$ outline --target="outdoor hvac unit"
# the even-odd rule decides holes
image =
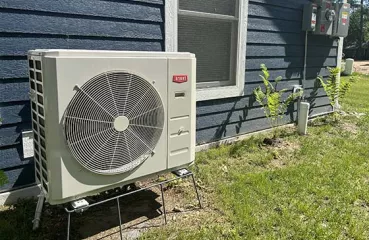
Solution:
[[[185,167],[194,162],[195,132],[195,102],[196,62],[195,55],[188,53],[139,52],[66,50],[35,50],[28,53],[29,66],[31,106],[34,137],[34,153],[36,178],[50,204],[57,204],[67,202],[136,181],[141,178]]]

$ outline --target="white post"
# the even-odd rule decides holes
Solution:
[[[298,133],[301,135],[306,135],[307,133],[307,127],[309,115],[310,104],[307,102],[302,102],[298,105],[300,105],[298,115]]]
[[[337,68],[340,68],[341,70],[341,65],[343,53],[343,44],[344,38],[342,37],[339,38],[337,57]],[[334,110],[336,110],[340,109],[341,105],[340,107],[338,96],[335,100],[335,103]],[[340,71],[337,76],[337,86],[341,85],[340,84],[340,81],[341,73]]]
[[[345,38],[341,37],[339,39],[338,51],[337,56],[337,68],[341,68],[342,57],[343,53],[343,43],[344,39]],[[334,109],[340,109],[341,106],[340,106],[338,98],[336,98],[335,103]],[[337,77],[337,82],[338,86],[340,85],[340,81],[341,73],[339,73]],[[347,3],[347,0],[343,0],[342,3]]]

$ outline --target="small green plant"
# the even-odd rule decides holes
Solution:
[[[7,179],[7,178],[3,171],[0,171],[0,186],[2,186],[8,182]]]
[[[287,92],[287,89],[283,89],[279,90],[277,88],[278,84],[282,79],[281,75],[274,80],[275,84],[274,85],[269,81],[270,76],[269,72],[265,64],[261,64],[261,70],[263,74],[259,76],[262,78],[264,85],[264,92],[261,86],[258,87],[253,91],[257,102],[261,105],[263,109],[265,114],[269,121],[271,126],[274,130],[273,139],[277,138],[278,133],[276,128],[279,124],[279,120],[284,117],[283,116],[287,110],[288,106],[293,102],[294,102],[297,97],[301,96],[302,92],[298,93],[293,93],[289,94],[285,100],[282,100],[283,95]]]
[[[336,122],[338,119],[338,115],[337,110],[341,109],[338,103],[342,101],[350,90],[353,82],[356,81],[354,77],[349,78],[349,80],[345,80],[342,78],[339,82],[338,78],[340,73],[340,68],[329,68],[328,66],[329,76],[326,81],[326,83],[323,78],[324,77],[318,76],[318,78],[317,78],[327,95],[330,101],[330,103],[334,110],[333,117]]]

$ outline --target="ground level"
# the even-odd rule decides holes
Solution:
[[[205,209],[198,210],[192,186],[188,181],[178,181],[166,187],[165,196],[168,200],[167,208],[169,212],[168,225],[163,227],[159,191],[155,189],[134,197],[123,198],[121,203],[126,237],[148,239],[332,239],[369,239],[369,154],[369,76],[359,76],[352,91],[343,104],[347,113],[339,123],[334,123],[328,118],[318,119],[311,124],[308,136],[298,136],[292,127],[282,131],[282,142],[275,147],[262,145],[265,135],[258,135],[236,144],[221,147],[197,154],[197,160],[193,170],[196,174]],[[31,233],[31,221],[35,205],[34,201],[22,201],[17,205],[4,209],[0,213],[0,235],[4,239],[58,239],[64,236],[66,226],[64,210],[57,207],[46,207],[40,231]],[[104,239],[119,239],[115,205],[107,205],[100,208],[88,211],[74,219],[72,233],[75,238]],[[366,113],[365,117],[356,113]]]
[[[369,74],[369,61],[354,61],[354,70],[355,72],[359,72],[365,74]]]

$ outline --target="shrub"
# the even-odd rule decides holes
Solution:
[[[329,99],[330,99],[330,103],[332,106],[337,108],[336,103],[336,99],[339,102],[344,99],[347,94],[351,88],[351,86],[354,81],[354,77],[351,77],[347,82],[343,79],[337,82],[338,78],[338,74],[340,73],[340,68],[326,68],[329,70],[330,74],[326,82],[326,84],[323,78],[324,77],[318,76],[318,80],[319,80]]]
[[[325,83],[323,77],[319,76],[317,78],[327,95],[330,101],[331,106],[334,110],[334,112],[333,116],[335,121],[339,120],[338,119],[338,115],[337,112],[340,108],[339,104],[336,104],[342,101],[350,90],[353,82],[355,81],[355,77],[351,77],[348,81],[347,79],[346,81],[342,78],[339,82],[338,79],[340,72],[340,68],[329,68],[330,67],[327,68],[330,74]]]
[[[270,123],[270,125],[274,130],[279,124],[279,119],[283,118],[283,116],[286,112],[289,105],[294,102],[297,97],[301,96],[302,92],[298,93],[290,93],[284,101],[283,99],[283,95],[287,94],[287,89],[277,90],[278,83],[282,80],[282,77],[280,76],[275,79],[275,83],[274,85],[269,81],[270,75],[268,70],[265,64],[261,64],[261,71],[264,74],[260,75],[264,84],[264,91],[261,86],[258,87],[253,91],[257,102],[262,106],[264,112]],[[277,132],[275,129],[274,132],[273,138],[277,138]]]

